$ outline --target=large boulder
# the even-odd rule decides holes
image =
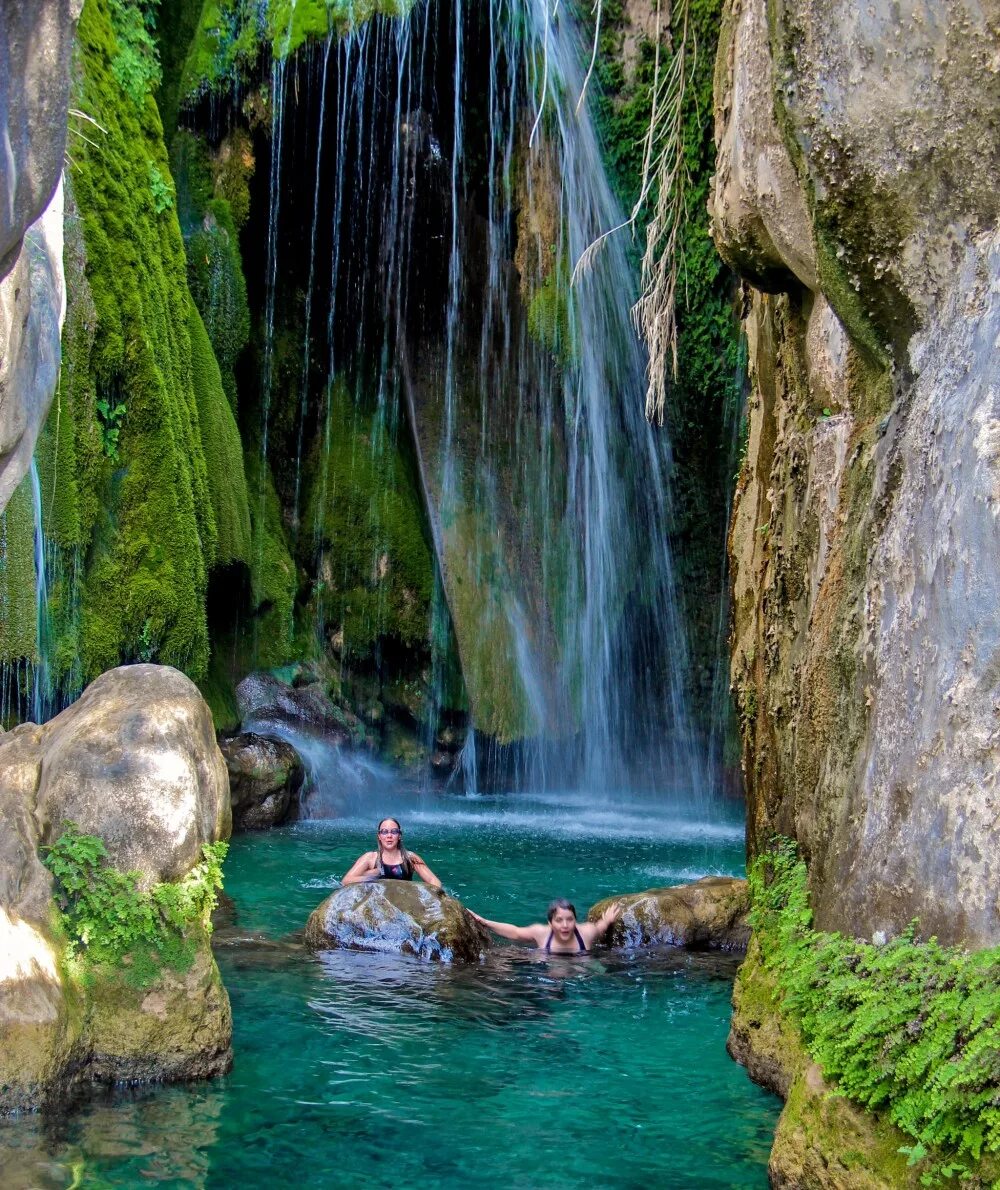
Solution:
[[[230,1005],[205,937],[199,940],[193,963],[183,974],[164,968],[151,985],[132,986],[102,967],[89,980],[77,980],[63,961],[65,941],[57,924],[51,876],[40,860],[40,849],[58,839],[67,820],[104,840],[113,867],[140,872],[145,884],[180,879],[201,859],[201,845],[228,836],[230,823],[226,769],[213,735],[211,714],[191,680],[166,667],[146,665],[111,671],[94,682],[77,703],[43,726],[26,724],[0,737],[0,1041],[0,1112],[37,1107],[86,1082],[200,1077],[226,1070],[232,1058]]]
[[[202,844],[230,836],[231,819],[227,767],[216,742],[211,712],[194,683],[174,668],[154,665],[135,665],[114,669],[98,677],[77,701],[41,729],[35,811],[45,825],[43,842],[52,842],[68,818],[84,833],[101,835],[117,867],[140,871],[148,883],[179,879],[200,860]]]
[[[246,732],[220,741],[220,747],[228,770],[234,830],[265,829],[279,824],[287,818],[304,780],[304,768],[298,753],[289,743],[250,732]]]
[[[622,897],[609,898],[592,906],[587,920],[597,920],[607,908],[616,903],[623,906],[623,914],[605,935],[608,945],[630,947],[663,945],[745,951],[750,933],[747,919],[749,900],[747,881],[729,877],[711,876],[685,885],[655,889]]]
[[[312,913],[306,925],[306,944],[314,950],[351,949],[415,955],[424,959],[447,962],[478,960],[491,943],[486,931],[458,901],[427,885],[412,882],[390,880],[344,886],[337,890]]]

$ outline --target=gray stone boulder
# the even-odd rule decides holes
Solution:
[[[210,712],[193,684],[177,670],[145,664],[111,671],[95,681],[77,703],[43,726],[26,724],[0,736],[0,956],[0,1112],[35,1108],[69,1094],[81,1083],[200,1077],[224,1071],[231,1062],[231,1019],[228,999],[205,935],[188,970],[182,973],[164,969],[150,986],[130,987],[117,972],[100,968],[90,981],[76,980],[63,961],[65,941],[56,932],[52,878],[40,859],[40,848],[57,840],[67,820],[104,840],[111,864],[121,870],[138,870],[147,883],[183,878],[201,858],[201,845],[228,836],[230,824],[226,768],[215,741]]]
[[[251,732],[220,740],[220,748],[228,770],[234,830],[259,830],[278,825],[286,819],[295,804],[304,779],[305,772],[302,760],[291,744]]]
[[[305,932],[306,943],[312,950],[350,949],[414,955],[424,959],[438,961],[477,961],[490,946],[490,939],[485,930],[457,900],[427,885],[411,882],[389,880],[344,886],[333,893],[310,915]]]
[[[746,951],[750,933],[747,917],[749,906],[748,886],[745,880],[712,875],[685,885],[655,889],[622,897],[609,898],[594,905],[588,915],[588,920],[596,920],[613,902],[623,905],[623,915],[604,936],[608,945],[630,947],[661,945]]]
[[[200,860],[202,844],[230,836],[231,824],[227,767],[216,742],[211,712],[194,683],[174,668],[149,664],[121,667],[104,673],[89,686],[79,700],[41,728],[36,813],[45,824],[43,842],[52,842],[68,818],[84,833],[101,835],[118,868],[140,871],[148,883],[179,879]]]
[[[345,745],[364,735],[364,730],[357,718],[337,705],[327,694],[321,682],[309,682],[299,685],[292,685],[267,672],[257,672],[249,675],[238,684],[235,692],[238,707],[244,727],[248,729],[261,728],[269,724],[282,725],[324,737],[334,743]]]

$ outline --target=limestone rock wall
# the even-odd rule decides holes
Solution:
[[[5,146],[0,171],[0,512],[28,469],[35,443],[55,391],[59,365],[59,338],[66,305],[62,260],[62,197],[59,185],[64,159],[72,45],[83,0],[45,0],[31,4],[8,4],[0,8],[0,128]]]
[[[922,933],[977,945],[1000,941],[1000,899],[994,859],[1000,842],[1000,615],[1000,371],[995,350],[1000,330],[1000,195],[992,183],[1000,163],[1000,9],[995,5],[875,2],[861,7],[843,0],[733,0],[727,6],[716,71],[717,176],[710,204],[717,247],[749,283],[747,321],[752,382],[747,442],[730,529],[734,598],[732,677],[740,715],[752,851],[776,831],[797,837],[810,863],[818,923],[860,934],[899,930],[918,916]]]

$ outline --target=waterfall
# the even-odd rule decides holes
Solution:
[[[320,510],[330,498],[331,403],[337,384],[378,392],[367,436],[373,456],[393,441],[405,410],[429,513],[442,593],[455,631],[477,740],[469,743],[469,771],[482,775],[491,763],[509,766],[504,780],[605,789],[648,783],[700,798],[707,778],[703,749],[695,743],[682,695],[688,652],[678,610],[670,552],[669,441],[643,417],[645,354],[629,318],[637,287],[627,233],[608,238],[592,267],[570,284],[574,266],[591,242],[623,220],[603,167],[598,137],[586,101],[578,108],[591,46],[572,11],[549,0],[426,0],[398,20],[376,16],[297,62],[320,92],[320,139],[312,145],[311,175],[295,179],[312,198],[306,302],[306,340],[319,333],[317,286],[326,290],[326,375],[321,392],[310,389],[311,361],[323,358],[322,344],[304,344],[295,485],[297,519],[304,424],[314,419],[322,446]],[[267,449],[280,221],[307,221],[289,198],[278,201],[292,82],[282,63],[275,62],[262,445]],[[442,630],[430,624],[432,685],[442,682]],[[329,252],[328,273],[315,263],[324,244]]]

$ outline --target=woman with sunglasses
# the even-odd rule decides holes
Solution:
[[[342,885],[366,882],[382,879],[412,880],[414,872],[426,883],[440,889],[441,882],[418,854],[406,850],[403,844],[402,831],[399,822],[392,818],[385,818],[379,822],[377,829],[377,850],[364,853],[355,862],[342,879]]]

